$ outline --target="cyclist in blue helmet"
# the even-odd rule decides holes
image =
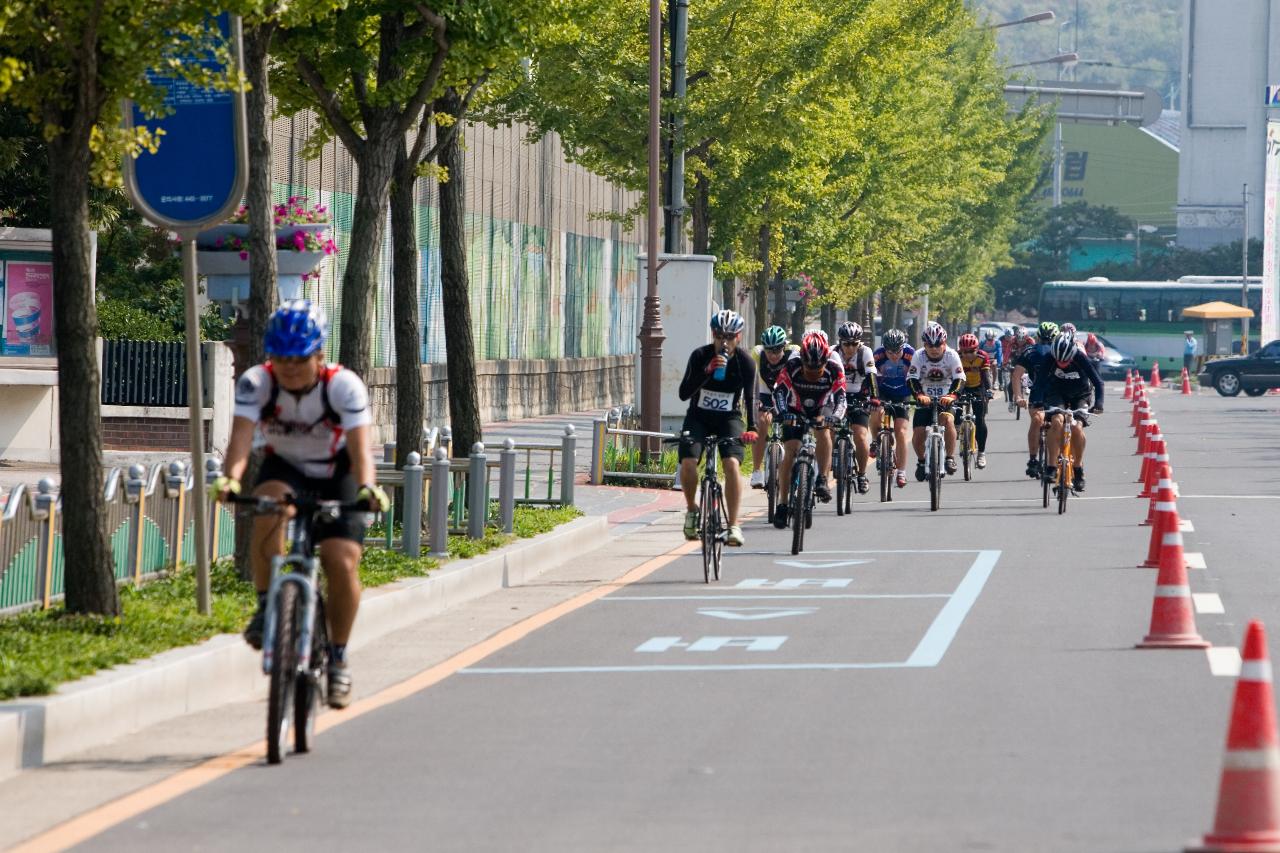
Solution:
[[[268,320],[264,344],[269,361],[246,370],[236,382],[233,428],[226,454],[224,473],[209,488],[217,500],[241,492],[241,483],[256,436],[266,453],[252,494],[280,499],[287,494],[305,494],[325,500],[362,501],[373,511],[384,511],[390,506],[386,493],[376,485],[370,434],[371,415],[367,387],[355,373],[325,362],[324,347],[329,325],[322,309],[306,300],[296,300],[283,304]],[[364,523],[361,515],[348,514],[316,525],[315,540],[328,581],[328,617],[331,642],[328,697],[331,707],[345,707],[351,698],[351,678],[345,649],[355,620],[361,591],[357,569],[363,550]],[[243,635],[255,650],[262,647],[264,608],[270,575],[270,556],[284,552],[285,525],[280,516],[256,516],[254,522],[250,550],[258,607]]]

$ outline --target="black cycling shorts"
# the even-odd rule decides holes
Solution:
[[[1064,391],[1052,388],[1046,392],[1044,400],[1044,407],[1058,407],[1072,410],[1081,409],[1088,410],[1092,408],[1094,404],[1093,388],[1091,387],[1082,393],[1068,390]],[[1084,427],[1088,425],[1082,422],[1080,426]]]
[[[910,403],[910,398],[904,398],[897,400],[881,400],[881,404],[885,410],[889,412],[894,419],[905,419],[909,417]]]
[[[350,473],[350,458],[345,449],[340,451],[335,461],[335,470],[332,478],[310,478],[276,454],[267,454],[260,468],[256,485],[271,481],[284,482],[295,496],[324,500],[335,500],[345,502],[355,502],[360,487]],[[344,513],[335,521],[321,521],[315,526],[313,542],[317,543],[332,538],[346,539],[363,545],[366,523],[366,513]]]
[[[704,442],[708,436],[715,435],[721,438],[739,438],[745,430],[744,421],[739,417],[704,419],[693,414],[687,414],[680,431],[690,434],[679,441],[679,459],[692,458],[696,460],[701,459],[705,449]],[[720,459],[735,459],[741,463],[745,457],[745,447],[739,442],[732,445],[720,448]]]
[[[914,428],[928,428],[932,423],[931,407],[917,406],[913,417],[912,424]],[[943,424],[943,415],[951,412],[952,408],[948,407],[942,409],[939,413],[939,424]]]

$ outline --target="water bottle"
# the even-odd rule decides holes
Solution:
[[[714,370],[713,377],[714,381],[722,381],[725,379],[726,371],[726,365],[720,365]],[[728,353],[727,349],[721,352],[721,355],[724,355],[727,359]]]

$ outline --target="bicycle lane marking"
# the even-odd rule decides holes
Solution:
[[[696,540],[686,542],[631,569],[615,580],[594,587],[511,626],[404,681],[355,702],[344,711],[323,713],[316,719],[316,732],[321,733],[427,689],[448,677],[521,640],[535,631],[621,588],[639,581],[667,565],[701,548],[701,543]],[[68,849],[143,813],[217,780],[237,770],[262,761],[265,754],[265,739],[220,755],[77,816],[11,848],[11,853],[33,853]]]

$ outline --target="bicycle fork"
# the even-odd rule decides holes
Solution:
[[[309,667],[317,605],[317,598],[314,577],[318,558],[312,557],[306,561],[307,573],[280,571],[285,564],[295,565],[302,561],[286,558],[276,558],[273,562],[264,621],[263,652],[263,673],[270,676],[274,662],[274,642],[278,628],[279,615],[277,609],[278,594],[285,584],[296,584],[303,601],[302,624],[299,628],[298,668],[303,671]]]

